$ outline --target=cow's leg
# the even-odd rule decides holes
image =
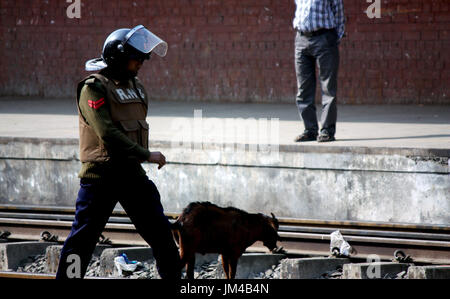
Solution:
[[[229,279],[233,279],[236,277],[237,265],[239,259],[244,252],[246,250],[242,251],[235,252],[232,254],[230,256],[229,263],[228,261],[229,267]]]
[[[229,278],[229,259],[228,255],[224,254],[222,254],[222,264],[225,275],[228,280]]]
[[[187,248],[183,238],[179,235],[179,244],[180,262],[180,270],[181,270],[185,267],[187,263],[187,259],[186,252],[185,248]]]
[[[236,275],[237,264],[239,257],[237,257],[233,255],[233,256],[230,257],[229,264],[229,272],[228,279],[234,279],[234,278]]]
[[[181,269],[183,269],[186,265],[186,278],[189,279],[194,279],[195,257],[195,251],[191,248],[196,248],[192,241],[192,239],[186,236],[181,235],[180,240],[180,257],[182,266]]]
[[[188,259],[187,262],[187,266],[186,271],[187,279],[194,279],[194,275],[195,261],[195,253],[192,253]]]

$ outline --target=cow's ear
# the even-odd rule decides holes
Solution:
[[[273,213],[271,213],[273,221],[275,225],[277,231],[279,228],[279,222],[278,220]]]

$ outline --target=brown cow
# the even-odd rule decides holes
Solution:
[[[187,206],[172,227],[174,236],[180,248],[180,253],[182,269],[187,264],[186,274],[188,279],[194,279],[195,253],[218,253],[222,255],[223,268],[228,280],[235,277],[238,259],[243,254],[247,247],[251,246],[255,241],[262,241],[264,245],[273,252],[277,249],[276,243],[279,238],[277,231],[279,226],[278,221],[273,214],[269,217],[260,213],[256,214],[252,214],[233,207],[222,208],[209,202],[193,202]]]

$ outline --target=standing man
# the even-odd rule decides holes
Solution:
[[[302,134],[296,137],[294,141],[299,142],[316,140],[320,142],[335,141],[337,110],[336,102],[337,86],[337,79],[339,60],[339,54],[338,45],[344,34],[344,17],[343,0],[296,0],[296,10],[293,25],[296,31],[295,46],[295,66],[298,90],[296,101],[300,116],[304,123],[305,130]],[[322,97],[322,109],[320,134],[317,120],[315,102],[316,78],[315,69],[317,61]]]
[[[159,273],[162,278],[178,279],[180,275],[179,253],[172,236],[169,222],[163,211],[158,190],[154,183],[148,178],[140,163],[146,162],[157,163],[159,169],[166,164],[164,155],[159,152],[149,152],[148,147],[148,124],[146,120],[148,104],[148,96],[145,89],[136,76],[144,61],[154,52],[160,56],[166,56],[167,44],[140,24],[132,29],[119,29],[110,34],[104,44],[102,57],[90,60],[86,63],[86,70],[91,71],[99,70],[99,73],[90,75],[78,84],[77,95],[77,102],[79,118],[81,170],[79,174],[81,186],[77,197],[75,218],[72,225],[72,229],[63,246],[56,278],[83,278],[98,240],[117,202],[121,204],[135,226],[137,231],[151,247],[156,260]]]

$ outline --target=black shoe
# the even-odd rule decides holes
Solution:
[[[294,140],[296,142],[314,141],[317,139],[317,133],[311,133],[307,131],[306,131],[301,134],[302,135],[297,136]]]
[[[317,141],[320,142],[326,142],[335,141],[335,137],[330,135],[329,134],[328,132],[324,131],[323,132],[322,131],[318,137],[317,136]]]

